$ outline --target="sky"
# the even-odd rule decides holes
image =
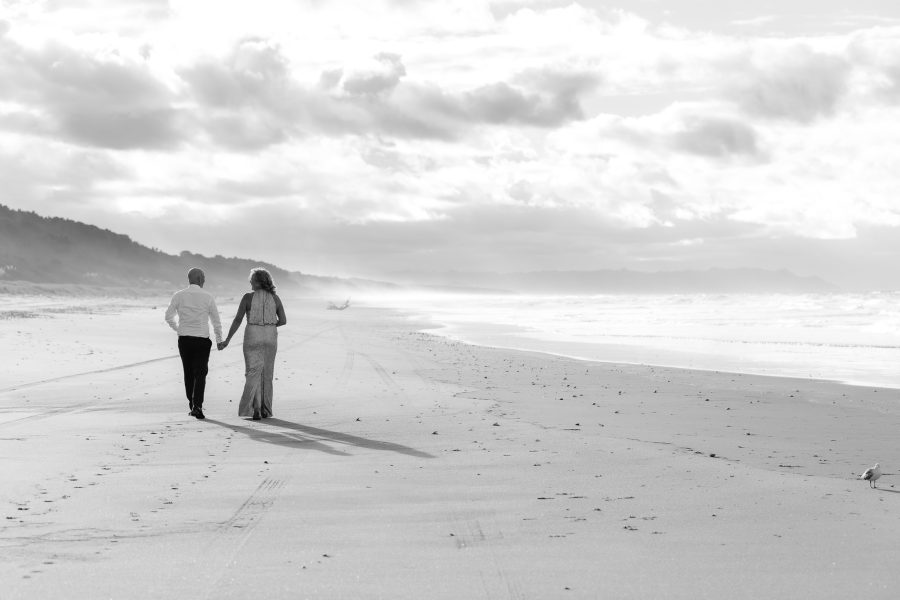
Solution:
[[[638,0],[626,1],[500,0],[265,0],[256,3],[218,0],[0,0],[0,204],[99,225],[165,251],[248,257],[313,274],[386,278],[409,272],[617,269],[656,270],[756,267],[818,276],[849,289],[900,289],[900,4],[894,0]]]

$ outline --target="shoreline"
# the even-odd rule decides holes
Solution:
[[[0,569],[10,597],[98,596],[141,598],[243,597],[258,592],[273,598],[629,598],[895,597],[900,580],[894,569],[900,524],[895,436],[900,424],[894,390],[859,388],[831,382],[595,362],[470,345],[418,330],[421,323],[375,307],[328,312],[312,304],[289,306],[289,324],[279,334],[274,418],[254,423],[235,415],[244,373],[240,350],[212,354],[204,422],[187,417],[177,358],[119,368],[0,393],[0,451],[10,471],[0,495],[0,545],[8,558]],[[59,331],[95,351],[73,357],[67,368],[90,371],[105,344],[143,341],[143,355],[171,356],[173,345],[159,309],[55,321]],[[855,477],[877,460],[886,473],[873,491]],[[22,345],[33,361],[57,346]],[[22,333],[52,321],[31,319],[16,323]],[[0,320],[4,339],[17,329]]]
[[[449,339],[465,344],[486,348],[519,353],[532,353],[552,357],[563,358],[588,363],[596,363],[614,366],[638,366],[727,375],[745,375],[798,381],[808,383],[826,383],[861,388],[877,388],[885,390],[900,390],[900,383],[894,384],[865,381],[858,381],[812,377],[804,377],[781,373],[768,373],[749,370],[744,371],[708,368],[646,361],[631,361],[620,359],[603,359],[549,350],[512,346],[475,341],[461,337],[436,333],[441,327],[427,327],[421,331],[440,338]],[[614,344],[591,344],[608,348],[616,348]],[[559,342],[564,345],[569,342]],[[553,340],[540,340],[549,342]]]
[[[587,342],[552,339],[538,334],[527,336],[528,328],[503,325],[485,325],[480,329],[492,332],[481,338],[463,332],[464,328],[456,325],[433,321],[421,330],[440,337],[478,346],[521,352],[533,352],[576,360],[608,364],[639,365],[708,372],[714,372],[815,381],[824,381],[856,387],[875,387],[900,390],[900,380],[894,381],[858,378],[830,378],[819,375],[804,376],[791,372],[790,367],[761,366],[757,368],[737,369],[730,365],[720,368],[701,366],[689,363],[703,361],[703,356],[715,356],[711,353],[679,352],[683,357],[682,362],[671,358],[677,352],[650,347],[602,342]],[[526,334],[514,339],[526,338],[532,345],[517,345],[509,334],[519,332]],[[653,354],[668,356],[654,359]],[[596,355],[615,355],[607,358]],[[636,356],[632,360],[626,356]],[[583,353],[577,352],[580,347]],[[886,347],[891,350],[896,348]]]
[[[603,362],[673,366],[683,368],[832,380],[860,385],[874,385],[899,389],[900,340],[896,294],[855,294],[781,296],[763,293],[757,301],[748,294],[716,296],[605,296],[601,298],[528,296],[453,301],[442,297],[420,298],[397,298],[395,306],[430,319],[437,334],[488,346],[538,351]]]

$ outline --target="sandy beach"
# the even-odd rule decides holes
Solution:
[[[420,325],[388,310],[355,306],[347,311],[326,311],[322,302],[285,301],[290,323],[280,331],[273,418],[258,423],[236,416],[244,372],[239,340],[211,357],[204,422],[188,417],[174,335],[162,321],[166,300],[45,300],[5,297],[0,305],[0,345],[4,367],[0,383],[0,598],[409,598],[895,598],[900,592],[900,487],[897,435],[900,430],[900,391],[814,381],[590,362],[467,345],[420,332]],[[856,476],[877,461],[886,472],[875,490]],[[226,328],[235,302],[219,299]]]

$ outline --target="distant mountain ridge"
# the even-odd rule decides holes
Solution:
[[[392,284],[367,280],[317,276],[287,270],[267,262],[241,258],[209,257],[185,251],[176,256],[139,244],[127,236],[76,221],[53,217],[44,217],[32,212],[17,210],[0,205],[0,281],[25,281],[44,284],[78,284],[95,286],[136,287],[150,289],[171,289],[186,286],[186,271],[192,267],[201,267],[207,275],[207,287],[215,289],[241,289],[247,287],[247,278],[251,268],[262,267],[270,271],[278,286],[301,292],[315,293],[324,292],[342,293],[359,289],[394,289]]]
[[[400,282],[415,281],[423,285],[470,286],[499,291],[544,294],[656,293],[810,293],[839,291],[836,286],[817,277],[799,276],[783,269],[773,270],[746,268],[727,269],[714,268],[706,270],[689,270],[644,272],[629,270],[539,271],[505,273],[451,272],[434,275],[411,273],[395,273],[390,276]]]

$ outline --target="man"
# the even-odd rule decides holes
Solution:
[[[165,315],[165,320],[178,334],[178,347],[183,366],[185,389],[190,408],[190,415],[200,419],[206,418],[202,410],[208,363],[212,343],[210,339],[208,321],[212,322],[217,344],[222,343],[222,332],[220,318],[213,295],[202,289],[205,282],[205,274],[200,268],[192,268],[188,273],[189,287],[175,293]],[[178,314],[177,324],[175,318]]]

